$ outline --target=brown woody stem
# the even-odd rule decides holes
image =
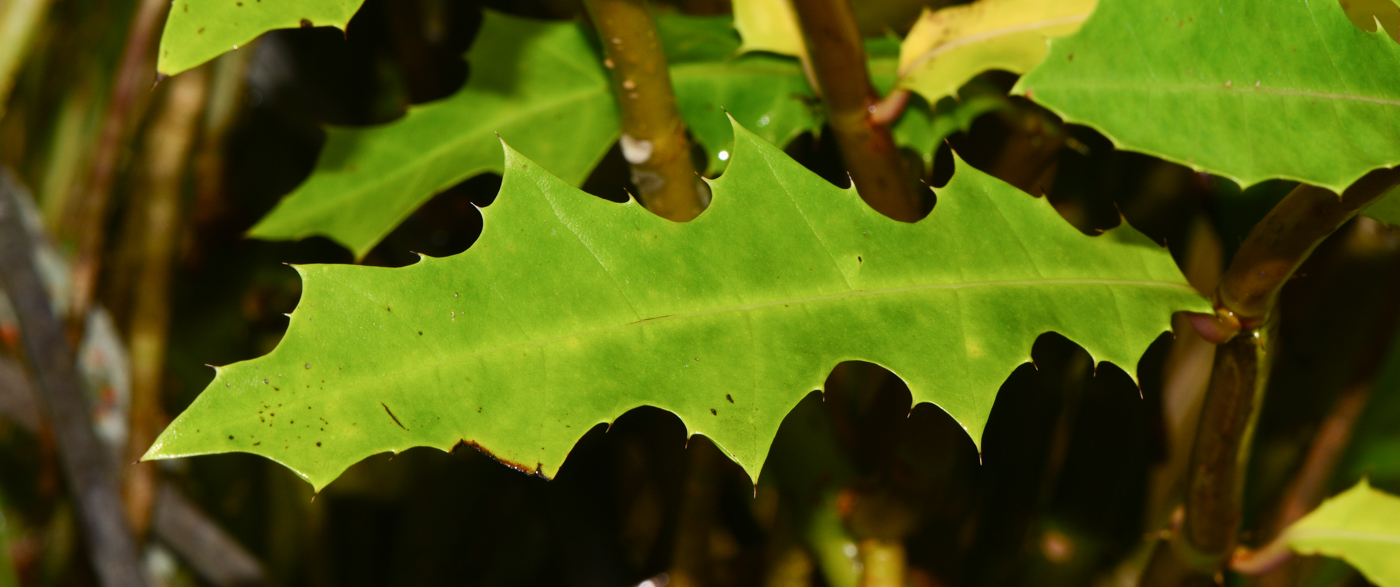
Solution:
[[[881,100],[869,80],[862,38],[848,0],[794,0],[793,4],[798,16],[828,112],[828,119],[846,167],[861,197],[878,211],[897,220],[912,222],[921,217],[921,197],[894,142],[888,126],[872,118]],[[879,120],[889,120],[892,107],[888,107]]]
[[[1270,312],[1281,288],[1317,246],[1343,224],[1383,195],[1391,187],[1400,182],[1400,168],[1376,170],[1363,177],[1343,192],[1340,198],[1330,190],[1301,184],[1286,196],[1248,235],[1226,272],[1219,287],[1217,305],[1229,310],[1240,320],[1242,327],[1247,328],[1261,324]]]
[[[707,190],[696,173],[685,123],[679,115],[667,64],[650,10],[645,0],[585,0],[585,5],[597,29],[621,108],[622,120],[621,148],[631,167],[631,176],[641,202],[654,213],[674,221],[686,221],[698,216],[708,203]]]
[[[1217,350],[1210,386],[1205,396],[1192,453],[1182,527],[1169,544],[1160,545],[1144,575],[1144,585],[1205,585],[1223,571],[1237,542],[1241,516],[1244,477],[1255,423],[1267,382],[1273,337],[1272,309],[1282,287],[1314,249],[1338,228],[1400,181],[1400,168],[1377,170],[1357,181],[1340,195],[1315,186],[1301,185],[1290,193],[1249,233],[1222,279],[1216,294],[1217,316],[1212,334],[1227,340]]]

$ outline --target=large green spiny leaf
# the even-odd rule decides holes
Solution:
[[[1340,191],[1370,170],[1400,164],[1400,45],[1381,31],[1365,32],[1352,24],[1336,0],[1104,0],[1075,35],[1052,41],[1048,58],[1020,80],[1016,89],[1072,122],[1090,125],[1111,138],[1118,147],[1154,155],[1232,179],[1247,187],[1270,178],[1291,179]]]
[[[446,450],[466,441],[524,469],[552,476],[583,433],[640,405],[674,411],[692,433],[705,434],[756,477],[783,416],[842,360],[866,360],[889,368],[908,383],[915,402],[934,402],[958,420],[978,442],[1000,384],[1013,369],[1027,361],[1036,336],[1054,330],[1132,373],[1140,355],[1179,310],[1210,311],[1210,303],[1189,288],[1166,250],[1126,225],[1091,238],[1071,227],[1043,200],[1035,199],[961,162],[930,216],[915,224],[898,223],[871,210],[853,190],[836,188],[736,124],[735,155],[726,173],[713,183],[713,204],[688,224],[663,220],[633,202],[618,205],[580,192],[508,147],[503,185],[495,203],[483,210],[485,227],[479,241],[464,253],[396,269],[338,265],[300,266],[305,291],[283,340],[268,356],[220,368],[207,390],[156,440],[146,459],[238,451],[265,455],[296,470],[319,490],[354,462],[376,453],[426,445]]]

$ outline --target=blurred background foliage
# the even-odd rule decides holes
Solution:
[[[1212,348],[1179,326],[1179,336],[1163,335],[1142,360],[1137,384],[1115,365],[1093,365],[1085,352],[1058,335],[1044,334],[998,395],[980,456],[959,425],[932,404],[913,408],[900,380],[872,364],[844,363],[830,377],[825,398],[814,392],[786,419],[757,487],[702,436],[687,442],[681,422],[665,411],[642,407],[586,434],[553,482],[523,475],[465,447],[451,454],[424,449],[366,459],[319,495],[279,464],[243,454],[164,462],[160,472],[264,564],[269,582],[282,585],[769,585],[848,585],[855,565],[882,564],[904,571],[880,585],[1118,585],[1141,563],[1150,539],[1170,518],[1192,411],[1203,388]],[[14,79],[0,119],[0,161],[30,187],[59,256],[73,257],[92,228],[79,205],[96,188],[112,193],[109,219],[100,219],[102,267],[96,299],[112,316],[117,340],[127,340],[149,317],[137,309],[151,297],[168,309],[168,352],[159,357],[158,401],[146,415],[160,425],[187,406],[214,375],[204,364],[224,364],[264,354],[275,346],[299,297],[300,280],[285,263],[350,263],[350,253],[324,239],[263,243],[241,235],[309,174],[324,139],[323,126],[389,122],[413,105],[451,95],[471,73],[459,56],[470,46],[485,8],[536,18],[582,18],[574,0],[368,0],[347,29],[279,30],[185,75],[154,85],[154,48],[138,56],[141,86],[128,103],[113,105],[126,47],[152,8],[133,0],[0,0],[0,73]],[[1329,495],[1367,474],[1380,489],[1400,492],[1400,359],[1391,342],[1400,274],[1400,234],[1359,217],[1323,245],[1283,293],[1281,343],[1249,474],[1246,528],[1267,529],[1289,503],[1288,490],[1318,451],[1335,460]],[[1197,288],[1208,292],[1244,234],[1292,185],[1274,181],[1242,191],[1232,183],[1138,154],[1115,151],[1107,139],[1083,127],[1068,126],[1022,98],[1010,98],[1011,107],[988,111],[940,148],[925,176],[934,187],[948,179],[952,148],[971,164],[1052,202],[1066,220],[1088,234],[1127,221],[1168,246]],[[94,582],[49,438],[0,401],[0,585],[86,585]],[[395,267],[464,250],[476,239],[500,178],[481,175],[438,195],[373,250],[363,263]],[[868,0],[852,3],[866,35],[903,34],[927,1]],[[842,186],[847,179],[833,141],[806,135],[787,150],[804,165]],[[149,214],[158,168],[176,160],[176,223],[152,235]],[[1360,585],[1364,581],[1341,563],[1305,559],[1292,563],[1291,585]],[[629,186],[626,163],[615,147],[583,189],[616,201]],[[156,541],[146,551],[147,564],[165,584],[199,584],[203,579]],[[168,295],[147,280],[152,240],[170,247]],[[193,115],[177,116],[176,82],[188,75],[204,92]],[[674,0],[655,7],[688,14],[725,14],[726,0]],[[191,138],[182,152],[161,150],[162,123]],[[0,325],[0,347],[14,364],[18,351],[13,318]],[[971,83],[1005,94],[1015,76],[992,71]],[[104,155],[113,160],[110,186],[94,186],[94,168]],[[1327,444],[1337,420],[1355,441]],[[111,382],[97,384],[97,398],[124,392]],[[1,397],[24,380],[0,378]],[[104,130],[119,115],[117,138]]]

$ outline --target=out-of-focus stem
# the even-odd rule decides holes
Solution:
[[[227,53],[215,60],[209,86],[209,92],[200,140],[192,162],[195,194],[185,232],[185,240],[189,245],[182,255],[185,266],[198,266],[217,221],[226,213],[225,186],[227,162],[225,145],[228,133],[242,106],[248,60],[254,53],[245,46],[244,50]]]
[[[167,0],[142,0],[136,12],[117,73],[97,147],[85,195],[74,203],[78,207],[75,213],[78,248],[74,266],[72,308],[69,313],[72,333],[77,333],[94,298],[106,236],[106,225],[113,184],[128,130],[141,111],[142,98],[156,79],[152,47],[157,27],[170,4]]]
[[[708,584],[710,565],[709,544],[713,521],[716,515],[718,496],[718,462],[722,457],[717,447],[707,440],[698,440],[688,451],[689,463],[674,545],[670,573],[671,585],[678,587],[695,587]]]
[[[38,30],[49,5],[49,0],[2,0],[0,4],[0,117],[4,116],[5,106],[16,75],[17,75],[27,53],[34,34]]]
[[[622,126],[621,149],[631,168],[631,178],[637,188],[640,201],[652,212],[674,221],[685,221],[695,218],[708,204],[708,192],[696,173],[685,123],[679,115],[667,64],[650,10],[645,0],[586,0],[585,5],[597,29],[621,109]]]
[[[75,368],[74,355],[66,340],[62,326],[52,312],[50,301],[35,266],[30,238],[21,221],[17,192],[19,188],[6,170],[0,170],[0,276],[18,318],[22,342],[39,390],[39,403],[52,430],[68,485],[79,512],[85,541],[100,583],[110,587],[138,586],[147,584],[129,524],[121,514],[121,502],[107,452],[101,446],[94,432],[90,409]]]
[[[921,217],[921,197],[887,126],[874,120],[880,98],[870,82],[862,39],[848,0],[793,0],[828,113],[828,118],[846,167],[861,197],[878,211],[897,220],[912,222]],[[880,119],[889,119],[888,113]]]
[[[1169,542],[1159,546],[1144,575],[1144,586],[1207,585],[1223,570],[1237,542],[1241,516],[1243,483],[1255,424],[1267,381],[1274,329],[1272,310],[1281,288],[1311,252],[1338,228],[1400,181],[1400,168],[1373,171],[1349,187],[1341,196],[1324,189],[1300,184],[1251,230],[1222,279],[1216,294],[1217,317],[1197,320],[1197,329],[1204,336],[1222,343],[1216,354],[1210,386],[1204,398],[1192,452],[1182,525]]]
[[[147,136],[144,155],[146,196],[141,231],[131,237],[140,239],[141,258],[138,266],[140,294],[135,296],[130,329],[130,347],[132,370],[132,390],[128,458],[133,463],[126,474],[125,493],[128,518],[139,535],[143,535],[149,524],[151,508],[157,493],[154,464],[137,462],[153,441],[161,423],[160,395],[163,380],[170,314],[169,295],[171,275],[181,221],[181,196],[188,156],[197,133],[206,95],[205,69],[195,69],[172,80],[166,99]]]
[[[907,573],[906,554],[903,543],[898,540],[865,539],[860,542],[858,547],[863,573],[860,584],[861,587],[905,587]]]

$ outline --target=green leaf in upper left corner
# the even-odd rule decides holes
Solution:
[[[316,26],[332,26],[343,30],[364,0],[174,0],[161,37],[157,69],[163,75],[174,75],[197,66],[227,52],[245,45],[264,33],[276,29]]]

